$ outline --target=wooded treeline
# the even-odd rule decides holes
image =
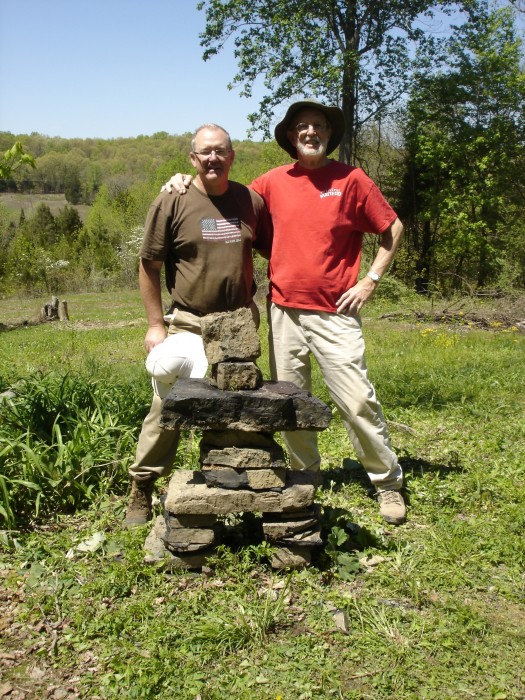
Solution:
[[[361,167],[378,183],[406,225],[406,240],[391,270],[397,282],[421,293],[466,291],[504,292],[525,287],[525,224],[522,214],[525,207],[525,74],[523,70],[523,44],[518,34],[512,9],[472,1],[467,19],[442,40],[418,41],[408,76],[404,76],[405,98],[378,110],[375,118],[364,117],[356,100],[351,135],[342,146],[342,160],[351,141],[352,161]],[[31,218],[0,206],[0,291],[57,292],[68,290],[97,289],[136,284],[137,253],[148,205],[172,173],[189,170],[190,134],[175,136],[163,133],[129,139],[60,139],[38,135],[0,134],[0,153],[19,140],[36,161],[36,170],[23,165],[0,184],[4,191],[65,194],[69,204],[90,204],[89,214],[83,223],[69,205],[56,217],[42,204]],[[239,0],[202,2],[207,9],[207,29],[202,42],[211,55],[226,33],[234,34],[241,20],[256,27],[241,34],[237,44],[239,61],[251,59],[261,72],[272,68],[263,55],[267,45],[257,45],[261,21],[266,22],[265,39],[285,25],[291,37],[295,36],[292,24],[307,21],[320,28],[328,13],[357,6],[349,0],[335,0],[297,4],[294,0],[279,0],[283,14],[269,13],[274,0],[258,0],[249,6]],[[269,168],[289,161],[274,142],[235,142],[237,154],[231,177],[245,184]],[[393,73],[398,65],[408,69],[407,58],[398,45],[383,66]],[[364,255],[373,256],[376,237],[369,237]],[[283,83],[288,79],[287,68],[281,66]],[[294,17],[283,6],[296,6]],[[285,95],[274,82],[276,96]],[[310,43],[300,48],[304,52],[311,50]],[[249,66],[244,66],[246,80],[250,75]],[[327,100],[328,90],[317,95]],[[322,79],[321,65],[315,79]],[[337,78],[332,86],[337,96]],[[364,104],[369,109],[371,93]],[[379,99],[380,83],[374,94]]]

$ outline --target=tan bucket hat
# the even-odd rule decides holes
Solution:
[[[297,158],[296,148],[292,144],[288,138],[287,132],[291,121],[294,115],[300,110],[306,108],[312,108],[320,110],[326,117],[330,124],[332,130],[327,149],[327,154],[330,154],[339,144],[343,136],[345,129],[345,120],[342,110],[336,106],[328,106],[315,99],[303,99],[290,105],[284,118],[276,125],[274,134],[278,145],[295,159]]]

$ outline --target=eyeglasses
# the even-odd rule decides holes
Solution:
[[[330,125],[325,123],[302,123],[302,122],[292,127],[291,126],[291,130],[295,131],[299,134],[306,133],[309,129],[311,127],[315,132],[322,133],[331,127]]]
[[[221,159],[227,157],[231,153],[231,149],[220,148],[215,149],[206,149],[202,151],[193,151],[193,155],[201,156],[204,158],[210,158],[214,152],[215,156]]]

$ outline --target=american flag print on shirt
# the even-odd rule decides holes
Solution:
[[[239,218],[236,217],[227,219],[201,218],[201,232],[204,240],[208,240],[214,242],[224,242],[229,243],[241,241],[241,230]]]

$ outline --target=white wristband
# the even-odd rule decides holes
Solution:
[[[368,277],[371,278],[374,282],[378,282],[381,278],[381,276],[376,273],[372,271],[368,271],[367,274]]]

